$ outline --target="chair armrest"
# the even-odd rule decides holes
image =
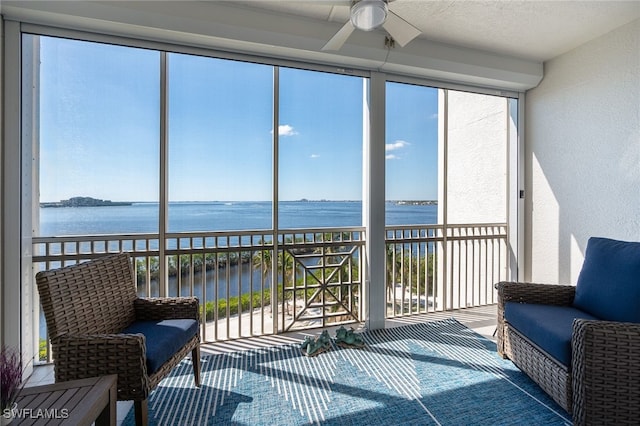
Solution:
[[[162,298],[138,298],[134,300],[134,307],[137,320],[151,320],[174,319],[194,319],[199,321],[200,317],[199,306],[199,300],[195,297],[164,297]]]
[[[110,334],[88,335],[67,335],[59,337],[52,342],[56,382],[114,374],[118,374],[118,399],[122,400],[127,399],[141,400],[147,397],[149,392],[149,380],[147,372],[146,359],[145,337],[140,334]]]
[[[559,285],[517,282],[501,282],[497,284],[498,292],[498,300],[504,304],[509,301],[523,303],[529,303],[553,305],[571,305],[574,299],[576,286],[568,285]]]
[[[611,423],[613,419],[615,424],[635,424],[640,417],[640,353],[640,324],[619,322],[576,319],[573,324],[572,347],[572,378],[574,423],[583,425],[586,419],[595,424]]]

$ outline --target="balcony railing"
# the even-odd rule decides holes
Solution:
[[[362,321],[362,262],[364,258],[365,229],[360,227],[281,230],[275,240],[272,231],[257,231],[170,233],[165,235],[165,244],[160,247],[158,234],[148,234],[39,237],[33,239],[33,272],[79,262],[113,252],[128,251],[134,259],[137,291],[140,296],[197,296],[201,301],[203,320],[202,336],[204,341],[217,341]],[[450,226],[434,225],[386,227],[386,284],[387,318],[490,304],[495,302],[493,283],[507,277],[507,241],[506,224],[476,224]],[[41,341],[44,337],[44,318],[41,314]]]
[[[441,225],[397,226],[386,228],[386,262],[387,318],[431,312],[489,305],[497,302],[493,283],[507,278],[508,272],[507,225],[502,223],[454,225],[445,227]]]

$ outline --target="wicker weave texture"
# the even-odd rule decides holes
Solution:
[[[569,371],[507,323],[504,317],[504,306],[507,301],[560,305],[572,305],[576,287],[567,286],[508,282],[497,283],[498,291],[498,325],[497,336],[499,353],[509,358],[535,381],[560,405],[572,414],[574,425],[640,425],[640,324],[592,320],[576,319],[573,324],[571,365]]]
[[[510,327],[506,323],[505,338],[505,353],[510,360],[531,378],[564,409],[571,414],[572,408],[572,397],[571,378],[567,368],[556,362],[516,330]]]
[[[574,403],[576,407],[573,417],[576,424],[597,425],[610,424],[621,425],[640,424],[640,324],[603,321],[575,320],[573,326],[572,349],[572,372],[574,376],[573,391],[575,395]]]
[[[102,257],[88,262],[52,270],[39,272],[36,277],[41,302],[47,323],[49,337],[53,341],[61,335],[104,334],[119,332],[135,320],[135,313],[133,303],[137,296],[128,255],[124,253]]]
[[[57,382],[111,374],[118,374],[118,400],[144,401],[153,388],[188,354],[192,354],[196,384],[199,384],[199,333],[192,337],[188,343],[176,353],[152,375],[147,374],[145,337],[140,334],[119,334],[122,330],[136,320],[153,320],[187,318],[199,320],[199,303],[196,297],[175,298],[137,298],[131,262],[128,254],[123,253],[103,257],[87,262],[37,274],[37,283],[53,349],[55,376]]]
[[[145,338],[141,335],[114,335],[62,336],[52,343],[54,359],[55,382],[65,381],[112,374],[118,374],[118,400],[144,400],[152,389],[146,367]]]
[[[139,298],[134,301],[135,316],[137,320],[149,320],[176,319],[185,318],[199,320],[199,300],[195,297],[167,297],[165,298]]]

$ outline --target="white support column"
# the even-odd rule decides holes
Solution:
[[[40,36],[29,35],[22,38],[22,63],[21,72],[22,87],[21,100],[22,104],[21,113],[21,186],[21,278],[22,310],[22,345],[23,365],[26,365],[27,373],[30,374],[33,362],[39,359],[39,318],[40,302],[35,279],[35,273],[32,262],[33,251],[32,246],[32,236],[39,234],[39,169],[40,123]]]
[[[369,80],[364,80],[363,119],[363,215],[363,225],[366,230],[366,253],[364,265],[364,296],[363,316],[369,329],[377,329],[384,328],[386,315],[385,280],[386,253],[385,244],[385,82],[385,74],[373,72]]]
[[[4,312],[6,311],[4,293],[4,276],[2,255],[5,248],[3,241],[2,223],[4,220],[4,214],[2,211],[1,206],[4,202],[4,198],[0,202],[0,240],[3,244],[0,248],[0,313],[0,340],[0,346],[4,345],[5,341],[4,334]],[[0,14],[0,82],[3,82],[4,74],[3,75],[4,63],[4,21],[2,16]],[[3,84],[0,84],[0,148],[4,145],[4,125],[4,101]],[[4,176],[4,168],[3,164],[4,158],[2,151],[4,149],[0,149],[0,176]],[[4,192],[2,188],[0,188],[0,196],[3,196]]]
[[[436,245],[436,255],[437,259],[436,274],[435,304],[445,310],[452,308],[452,297],[450,289],[448,285],[448,260],[447,237],[448,213],[447,209],[448,203],[448,138],[448,89],[439,89],[438,92],[438,222],[442,227],[442,242]]]
[[[4,170],[4,165],[2,164],[4,160],[1,147],[4,146],[4,132],[2,132],[4,120],[4,94],[2,91],[2,84],[0,84],[0,176],[3,176]],[[4,20],[0,14],[0,82],[2,82],[4,77],[3,68],[4,70]],[[1,256],[4,250],[4,245],[0,249],[0,312],[5,312],[4,285],[4,276],[2,256]],[[4,314],[0,314],[0,346],[4,345]],[[0,200],[0,241],[4,241],[1,223],[4,221],[4,213],[2,210],[1,206],[5,200]],[[2,187],[0,189],[0,196],[3,192]]]
[[[3,300],[2,313],[3,319],[2,344],[16,348],[21,348],[21,311],[20,272],[21,245],[20,238],[20,208],[21,204],[20,193],[20,87],[20,40],[19,23],[11,21],[4,21],[4,67],[3,71],[4,83],[3,123],[2,206],[2,286]]]
[[[273,84],[272,149],[272,209],[272,224],[273,234],[272,238],[273,250],[271,257],[272,266],[271,271],[271,303],[272,325],[272,333],[277,334],[280,330],[284,328],[284,324],[280,324],[278,304],[279,300],[278,289],[278,266],[279,244],[278,240],[279,230],[279,97],[280,89],[279,66],[273,66]]]
[[[29,123],[22,123],[21,106],[24,102],[25,113],[30,114],[35,108],[31,94],[36,90],[37,79],[30,78],[23,86],[21,75],[21,65],[22,61],[20,23],[12,21],[4,21],[4,52],[3,75],[4,82],[2,152],[2,246],[1,250],[2,272],[2,332],[1,343],[20,350],[26,375],[30,374],[37,349],[34,345],[33,329],[34,323],[33,317],[37,309],[33,306],[35,287],[33,282],[31,262],[31,241],[32,229],[31,224],[33,184],[31,143],[25,145],[28,151],[23,151],[22,137],[23,125],[32,126],[37,117],[29,116]],[[32,142],[37,135],[37,128],[30,127],[24,135]],[[36,72],[39,61],[31,64],[30,70]],[[25,90],[22,99],[20,93]],[[30,52],[37,56],[37,51]],[[36,59],[31,56],[31,63]]]
[[[510,246],[509,267],[510,274],[509,280],[522,281],[526,280],[523,262],[525,258],[524,254],[525,234],[525,200],[527,195],[525,191],[525,156],[524,125],[525,93],[520,93],[518,99],[509,99],[509,150],[510,148],[509,169],[510,176],[509,183],[509,208],[508,221],[509,231],[508,242]]]

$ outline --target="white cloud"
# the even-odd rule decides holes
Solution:
[[[387,152],[396,150],[401,149],[409,145],[409,144],[410,143],[403,140],[396,140],[396,141],[392,143],[388,143],[385,145],[385,149]]]
[[[393,154],[387,154],[385,158],[388,160],[396,160],[402,158],[398,156]]]
[[[291,136],[296,135],[299,133],[298,132],[294,130],[293,126],[286,124],[284,125],[279,125],[278,128],[278,135],[281,136]]]
[[[434,113],[428,118],[433,119],[437,119],[438,117],[438,113]]]
[[[318,154],[313,154],[309,157],[312,158],[318,158],[321,156]]]

